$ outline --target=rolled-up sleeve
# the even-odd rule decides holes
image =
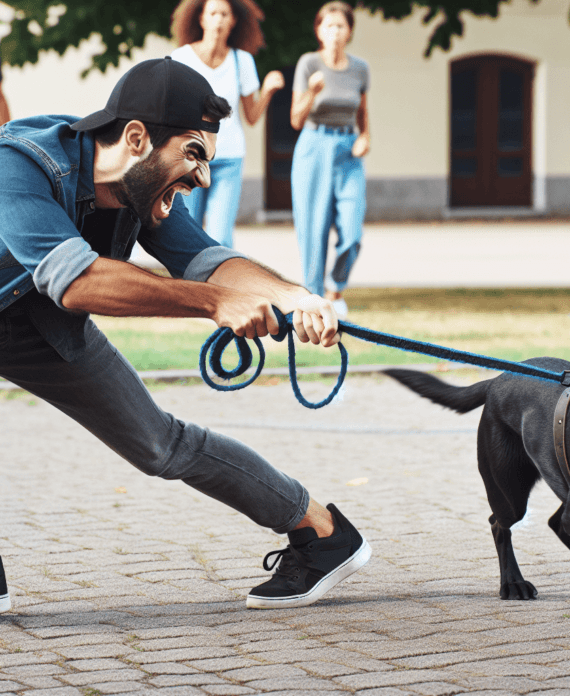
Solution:
[[[205,282],[218,266],[232,258],[247,258],[244,254],[222,246],[207,235],[197,222],[190,216],[180,193],[175,196],[169,217],[163,221],[161,225],[154,229],[142,228],[138,240],[145,251],[162,263],[174,278]]]
[[[34,284],[40,293],[48,296],[55,301],[58,306],[63,307],[61,300],[68,287],[99,255],[91,249],[87,242],[78,236],[64,241],[54,249],[39,263],[33,275]]]
[[[40,167],[19,151],[5,146],[1,151],[0,184],[0,237],[13,256],[31,276],[39,292],[50,297],[58,306],[63,307],[61,300],[67,288],[98,256],[81,236],[74,224],[60,204],[55,199],[51,183]]]

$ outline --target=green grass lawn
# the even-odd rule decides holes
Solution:
[[[432,289],[365,289],[355,288],[346,292],[351,323],[398,335],[482,354],[519,361],[527,358],[545,355],[570,359],[570,289]],[[213,322],[203,320],[150,318],[152,319],[95,317],[95,321],[138,370],[179,369],[197,368],[200,346],[216,328]],[[425,356],[373,345],[346,336],[343,341],[349,351],[351,364],[386,364],[425,363],[433,360]],[[338,349],[327,350],[298,343],[298,366],[335,365],[340,363]],[[267,353],[267,367],[287,366],[287,346],[267,338],[263,340]],[[236,356],[228,348],[226,364],[231,367]]]

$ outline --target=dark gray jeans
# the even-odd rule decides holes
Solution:
[[[78,360],[67,362],[44,340],[27,315],[25,304],[18,301],[0,313],[0,375],[48,402],[78,422],[117,453],[144,473],[170,480],[178,479],[246,515],[259,525],[272,528],[279,533],[291,531],[305,516],[310,496],[300,483],[274,468],[252,449],[238,441],[193,424],[184,422],[165,412],[157,405],[134,369],[90,319],[86,324],[87,349]]]

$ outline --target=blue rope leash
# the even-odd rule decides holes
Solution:
[[[339,330],[364,341],[439,358],[522,375],[570,386],[569,376],[566,371],[558,373],[535,366],[481,355],[363,328],[345,321],[339,321]],[[206,340],[201,349],[199,361],[202,379],[211,387],[220,391],[232,391],[245,388],[257,379],[265,363],[265,351],[259,337],[254,339],[260,355],[258,366],[253,376],[247,381],[237,384],[220,385],[213,381],[207,372],[207,362],[214,374],[220,378],[230,380],[243,374],[252,364],[252,352],[246,339],[235,335],[230,328],[219,328]],[[338,380],[328,397],[317,403],[306,401],[300,390],[296,373],[295,350],[293,334],[292,313],[285,315],[273,306],[279,325],[279,333],[271,338],[281,343],[287,336],[289,354],[288,361],[290,378],[295,396],[302,405],[311,409],[318,409],[330,403],[338,393],[345,378],[348,366],[348,354],[343,344],[338,344],[341,357],[341,365]],[[239,360],[238,365],[230,372],[222,366],[223,353],[233,340],[236,344]]]

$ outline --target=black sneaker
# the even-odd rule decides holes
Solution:
[[[6,612],[11,609],[11,604],[10,597],[8,591],[6,580],[1,557],[0,558],[0,613]]]
[[[247,598],[247,608],[283,608],[308,606],[320,599],[327,591],[365,565],[371,557],[371,549],[368,543],[355,528],[339,511],[332,503],[326,507],[332,514],[336,531],[329,537],[319,538],[315,530],[309,527],[291,531],[288,535],[290,543],[286,549],[271,552],[266,555],[263,562],[264,569],[270,572],[280,560],[279,566],[270,580],[251,590]],[[276,556],[272,566],[268,565],[268,558]]]

